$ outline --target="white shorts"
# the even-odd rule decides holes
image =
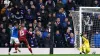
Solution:
[[[13,43],[19,44],[19,39],[14,37],[11,37],[10,42],[10,44],[15,44]]]

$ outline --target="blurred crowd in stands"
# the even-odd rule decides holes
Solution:
[[[73,24],[72,15],[69,11],[69,10],[73,10],[73,11],[77,10],[79,6],[90,6],[99,7],[100,5],[99,1],[97,0],[0,0],[0,47],[7,47],[9,46],[10,36],[10,29],[8,28],[12,27],[14,22],[17,22],[19,25],[23,22],[24,23],[27,30],[31,33],[32,33],[32,36],[28,35],[27,38],[29,43],[31,47],[50,47],[51,43],[53,42],[54,47],[60,48],[61,47],[74,47],[74,40],[75,42],[74,36],[75,38],[74,33],[74,29]],[[21,43],[21,47],[24,47],[24,45],[25,44]],[[51,33],[54,33],[52,36]],[[53,38],[53,40],[50,39]]]

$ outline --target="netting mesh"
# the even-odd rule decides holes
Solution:
[[[79,47],[80,46],[80,42],[79,33],[79,11],[73,11],[71,12],[72,16],[74,28],[75,38],[75,47]]]
[[[87,9],[83,8],[85,9],[82,9],[82,14],[81,12],[82,16],[81,15],[82,19],[82,28],[81,26],[82,30],[82,33],[86,33],[89,41],[90,43],[91,48],[95,48],[93,47],[98,48],[100,47],[100,21],[99,17],[100,19],[100,14],[99,9],[93,8],[95,9],[91,8],[90,10],[86,8]]]
[[[80,42],[83,42],[81,41],[80,40],[80,32],[79,34],[80,30],[80,27],[81,27],[82,30],[82,33],[85,33],[83,32],[87,33],[88,39],[90,43],[91,48],[100,48],[100,19],[99,21],[100,15],[100,9],[94,8],[84,8],[84,10],[83,8],[81,13],[82,15],[81,16],[82,22],[81,22],[80,22],[79,14],[79,11],[73,11],[71,12],[73,21],[75,36],[75,47],[80,47]],[[79,23],[83,23],[82,24],[82,26],[79,25],[81,24]]]

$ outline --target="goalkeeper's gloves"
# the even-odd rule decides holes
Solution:
[[[82,37],[83,35],[81,32],[80,36]]]

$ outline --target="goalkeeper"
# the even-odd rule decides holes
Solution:
[[[90,52],[90,48],[89,41],[87,38],[87,34],[83,34],[82,36],[81,34],[82,40],[82,46],[78,49],[80,50],[80,54],[85,53],[83,54],[88,54]]]

